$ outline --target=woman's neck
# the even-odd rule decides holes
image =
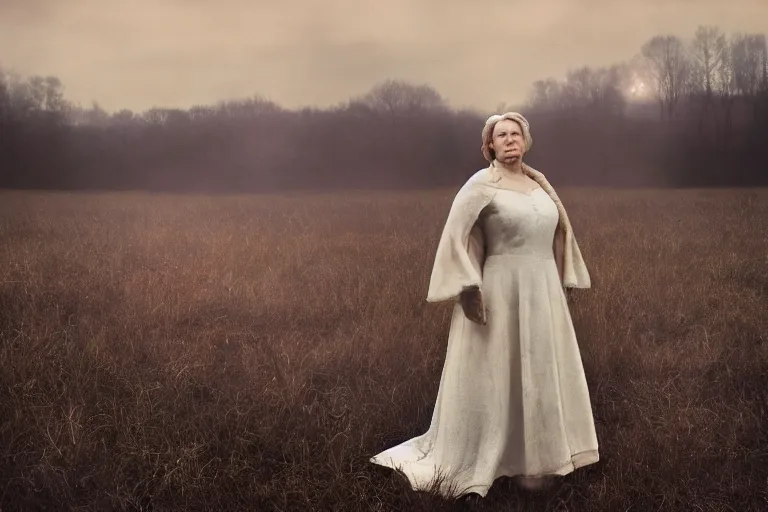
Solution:
[[[500,162],[497,160],[494,161],[494,165],[505,174],[519,175],[523,175],[522,160],[518,158],[513,164],[507,164]]]

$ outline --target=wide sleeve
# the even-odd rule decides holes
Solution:
[[[585,263],[575,236],[573,232],[573,228],[565,212],[564,208],[561,207],[565,218],[566,229],[559,231],[559,238],[562,254],[558,255],[559,259],[562,283],[565,288],[591,288],[591,278]]]
[[[482,269],[484,258],[484,244],[482,231],[477,221],[480,212],[490,201],[490,195],[479,186],[473,186],[468,183],[457,194],[453,202],[437,248],[427,296],[427,302],[436,302],[457,299],[463,290],[472,287],[482,287]]]
[[[572,232],[567,238],[564,249],[563,285],[568,288],[591,288],[591,278],[575,236]]]

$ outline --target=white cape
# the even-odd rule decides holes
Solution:
[[[494,164],[475,173],[461,188],[455,198],[449,213],[437,250],[427,297],[427,302],[437,302],[457,298],[462,290],[468,287],[481,285],[482,281],[483,245],[482,232],[476,222],[480,213],[493,199],[499,188],[497,184],[502,176]],[[591,288],[591,280],[572,229],[566,210],[553,188],[543,174],[523,163],[523,172],[540,186],[556,204],[559,214],[559,222],[556,233],[561,239],[563,248],[562,261],[558,262],[563,270],[563,286],[567,288]]]

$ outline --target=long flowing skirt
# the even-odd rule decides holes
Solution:
[[[505,254],[486,258],[483,271],[483,297],[488,310],[488,322],[484,326],[468,321],[458,303],[454,308],[441,380],[430,427],[427,432],[388,449],[370,459],[373,463],[402,470],[414,490],[429,490],[440,474],[439,492],[447,496],[476,493],[484,497],[496,478],[503,476],[566,475],[576,468],[599,461],[597,440],[585,374],[570,314],[554,258],[529,255]]]

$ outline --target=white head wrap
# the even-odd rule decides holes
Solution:
[[[515,112],[508,112],[503,114],[497,114],[493,115],[488,118],[482,131],[482,154],[488,162],[493,162],[494,157],[489,146],[491,142],[494,127],[499,121],[506,120],[516,121],[521,127],[525,144],[524,154],[529,151],[533,143],[530,131],[530,125],[522,114]]]

